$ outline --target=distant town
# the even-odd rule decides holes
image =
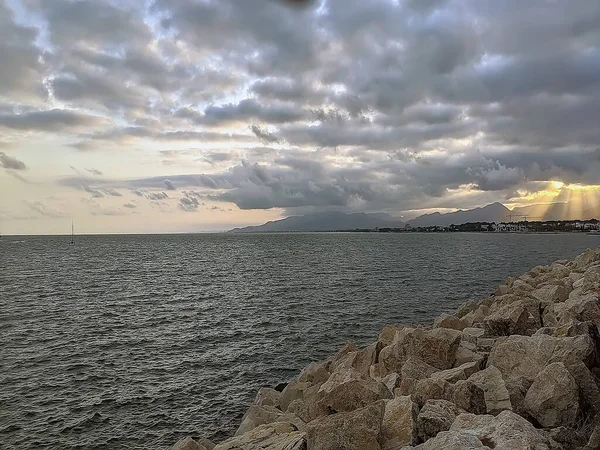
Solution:
[[[505,233],[556,233],[560,232],[575,233],[580,232],[595,233],[600,233],[600,220],[596,219],[588,220],[537,221],[502,222],[498,223],[492,222],[474,222],[445,226],[434,225],[430,226],[411,226],[409,223],[402,227],[395,228],[387,227],[383,227],[347,230],[338,230],[336,231],[357,232],[403,233],[418,232],[482,232]]]

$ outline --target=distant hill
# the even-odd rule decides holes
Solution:
[[[530,221],[551,220],[570,220],[600,218],[600,211],[592,208],[583,211],[567,203],[540,204],[523,207],[518,207],[511,210],[499,202],[497,202],[486,206],[469,210],[461,210],[451,213],[441,214],[438,212],[420,216],[408,222],[412,227],[425,226],[447,226],[453,224],[460,224],[472,222],[497,222],[521,221],[526,220]]]
[[[441,214],[437,212],[420,216],[408,222],[412,227],[440,225],[441,226],[447,226],[453,224],[460,224],[472,222],[496,222],[509,221],[506,217],[512,212],[501,203],[497,202],[486,206],[469,210],[461,210],[451,213]]]
[[[404,227],[404,223],[385,213],[357,213],[347,214],[335,211],[302,215],[304,216],[291,216],[281,220],[271,221],[259,226],[252,226],[241,228],[235,228],[229,231],[235,233],[266,232],[316,231],[327,231],[344,230],[381,228],[386,227]]]

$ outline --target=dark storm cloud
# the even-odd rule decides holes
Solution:
[[[3,152],[0,152],[0,167],[7,169],[22,171],[28,169],[27,165],[22,161]]]

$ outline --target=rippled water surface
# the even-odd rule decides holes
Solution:
[[[485,297],[502,279],[556,259],[571,258],[588,247],[600,245],[600,239],[584,235],[390,234],[322,234],[230,235],[78,236],[75,246],[68,246],[69,237],[3,237],[0,241],[0,449],[162,449],[188,433],[220,440],[232,433],[258,387],[288,380],[306,363],[326,357],[349,339],[363,345],[373,340],[385,324],[401,322],[425,322],[467,300]]]

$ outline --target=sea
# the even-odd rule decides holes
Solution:
[[[574,256],[600,244],[600,237],[581,234],[367,233],[292,233],[280,234],[106,235],[76,236],[75,245],[69,245],[70,236],[3,236],[0,240],[0,449],[166,449],[185,435],[202,436],[218,442],[232,435],[259,387],[290,381],[306,363],[326,358],[349,340],[361,346],[372,342],[386,323],[430,323],[439,313],[451,311],[465,301],[486,298],[506,277],[522,274],[534,266]]]

